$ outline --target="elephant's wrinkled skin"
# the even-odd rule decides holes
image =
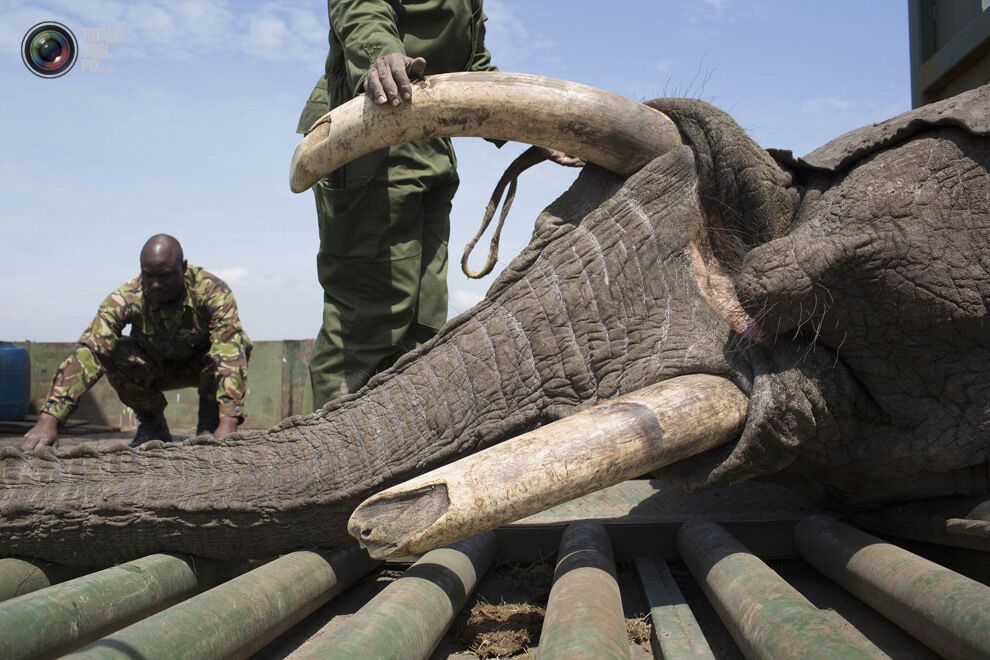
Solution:
[[[779,479],[840,506],[946,495],[987,493],[990,258],[990,88],[986,87],[841,138],[801,160],[759,149],[725,114],[698,101],[658,100],[650,104],[673,117],[686,141],[625,180],[592,166],[538,218],[532,242],[496,281],[483,303],[448,323],[435,340],[374,379],[367,388],[312,415],[288,420],[272,430],[140,449],[37,451],[30,455],[3,449],[0,554],[40,557],[66,563],[103,564],[166,549],[211,557],[259,557],[309,545],[333,546],[347,541],[345,522],[354,505],[376,490],[605,399],[687,372],[726,375],[750,395],[749,420],[739,441],[665,469],[662,477],[702,488],[757,477]]]

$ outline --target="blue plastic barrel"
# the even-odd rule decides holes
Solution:
[[[30,369],[29,357],[27,349],[9,344],[0,344],[0,421],[21,421],[27,413],[29,399]]]

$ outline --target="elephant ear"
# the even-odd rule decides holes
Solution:
[[[807,185],[801,205],[787,234],[751,249],[734,274],[734,286],[742,307],[773,337],[806,327],[827,344],[829,330],[848,329],[870,316],[879,322],[878,310],[883,309],[898,326],[928,325],[946,318],[969,325],[983,323],[988,282],[983,248],[987,239],[987,138],[990,134],[990,89],[988,85],[869,127],[852,131],[799,160],[791,159],[792,171]],[[778,152],[779,163],[788,160]]]
[[[961,128],[974,135],[985,136],[990,135],[990,83],[980,87],[939,102],[926,105],[880,123],[855,129],[818,148],[801,158],[795,158],[787,151],[770,150],[776,159],[791,168],[830,172],[847,169],[857,161],[897,143],[903,142],[935,126],[953,126]]]

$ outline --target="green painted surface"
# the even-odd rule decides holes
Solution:
[[[666,562],[655,558],[637,558],[635,564],[644,598],[649,608],[652,626],[651,641],[655,657],[671,660],[691,659],[704,660],[714,660],[714,655],[700,626],[673,577]]]
[[[809,516],[800,522],[795,529],[796,546],[802,558],[942,656],[949,658],[990,657],[990,588],[921,557],[826,516]]]
[[[538,657],[542,660],[587,659],[603,659],[628,660],[630,653],[620,593],[609,535],[602,524],[590,522],[580,522],[569,526],[563,536],[559,550],[553,585],[549,597],[540,640]]]
[[[23,658],[54,657],[164,608],[219,580],[220,572],[215,564],[198,559],[167,554],[155,554],[0,603],[0,657],[10,660]]]
[[[379,562],[370,559],[365,551],[352,547],[334,551],[299,551],[285,555],[241,576],[93,643],[72,656],[79,658],[141,658],[145,660],[181,658],[189,659],[242,658],[249,656],[372,570]]]
[[[312,342],[307,340],[256,341],[249,363],[245,428],[267,428],[290,416],[311,412],[312,402],[307,368]],[[21,342],[16,344],[28,348],[31,364],[31,377],[29,414],[37,414],[48,395],[55,372],[60,364],[76,348],[74,343]],[[83,398],[72,419],[128,430],[136,428],[137,422],[132,412],[121,403],[106,378],[102,378]],[[166,391],[166,416],[173,433],[190,434],[196,425],[198,400],[195,388]]]
[[[888,657],[854,627],[835,613],[820,610],[720,526],[711,522],[692,521],[684,524],[678,536],[678,546],[681,556],[739,647],[748,658],[802,659],[811,658],[884,658]]]
[[[0,601],[4,601],[9,599],[36,591],[81,574],[83,570],[56,565],[41,561],[32,561],[16,558],[5,558],[0,560]]]
[[[344,625],[321,637],[313,644],[299,651],[296,657],[350,660],[354,658],[374,658],[378,660],[409,660],[417,658],[428,658],[492,562],[496,551],[496,536],[489,532],[429,552],[408,569],[401,578],[392,583],[364,606]]]

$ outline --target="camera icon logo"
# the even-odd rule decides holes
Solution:
[[[67,27],[59,23],[50,21],[37,24],[25,34],[21,48],[22,59],[29,70],[37,76],[45,78],[57,78],[71,70],[77,60],[78,48],[76,38]]]

